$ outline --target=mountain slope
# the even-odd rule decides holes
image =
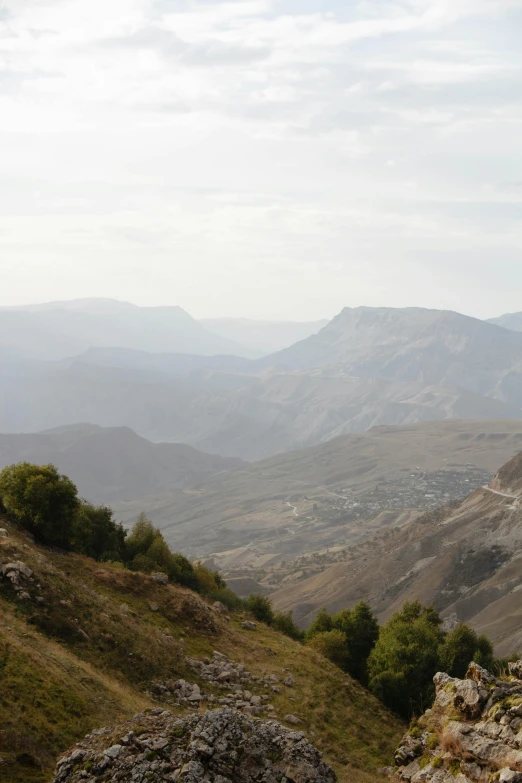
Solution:
[[[22,579],[25,597],[18,599],[9,579],[0,577],[0,712],[2,716],[0,735],[1,772],[4,783],[47,783],[57,755],[93,729],[126,719],[145,708],[162,706],[174,713],[186,714],[190,706],[176,703],[175,692],[163,684],[180,679],[200,686],[202,698],[192,702],[200,710],[229,693],[229,688],[203,678],[193,663],[218,651],[245,668],[253,693],[265,695],[264,677],[271,674],[280,681],[291,671],[295,685],[270,692],[272,708],[282,722],[288,713],[298,713],[302,720],[300,727],[311,738],[346,783],[375,781],[378,777],[371,770],[390,761],[402,725],[356,683],[316,653],[259,623],[255,631],[242,628],[243,614],[233,614],[229,620],[194,593],[174,585],[160,585],[147,576],[77,556],[54,553],[37,546],[2,519],[8,537],[0,536],[0,565],[22,558],[34,576]]]
[[[398,530],[389,530],[347,552],[345,560],[302,582],[283,589],[273,596],[275,605],[280,609],[293,608],[305,624],[323,604],[335,609],[349,605],[362,598],[368,599],[383,620],[408,600],[419,600],[425,603],[433,603],[443,616],[454,622],[465,621],[491,638],[499,654],[506,655],[522,649],[522,607],[520,601],[522,580],[522,455],[518,455],[502,468],[488,487],[477,489],[456,508],[428,514]]]
[[[37,359],[56,360],[82,353],[93,346],[130,348],[144,351],[189,353],[210,355],[223,354],[250,353],[235,343],[210,332],[179,307],[142,307],[114,300],[93,299],[58,302],[21,308],[0,308],[0,345],[3,352],[9,351]]]
[[[320,331],[328,323],[327,319],[312,322],[268,321],[257,321],[241,318],[220,318],[216,319],[204,319],[199,322],[210,331],[222,337],[245,345],[259,356],[270,354],[281,350]]]
[[[509,313],[493,319],[489,319],[488,322],[513,331],[522,332],[522,315],[521,311],[516,313]]]
[[[346,308],[319,333],[285,350],[264,359],[265,366],[275,365],[291,369],[308,369],[315,368],[362,377],[383,378],[405,382],[465,389],[481,395],[494,397],[516,407],[522,407],[522,335],[489,323],[452,312],[412,308],[400,309],[363,307],[354,309]]]
[[[131,521],[143,508],[161,527],[169,543],[198,557],[213,554],[221,567],[245,568],[247,576],[271,563],[276,564],[305,552],[317,552],[332,547],[346,546],[372,534],[381,527],[394,526],[406,511],[433,507],[445,502],[447,492],[450,498],[462,498],[473,488],[491,479],[498,464],[507,460],[522,449],[522,421],[504,422],[470,422],[458,421],[398,427],[378,427],[364,434],[340,437],[324,445],[279,456],[243,467],[234,472],[211,477],[192,489],[143,499],[139,503],[117,504],[119,518]]]
[[[151,363],[149,368],[99,366],[82,362],[15,366],[4,363],[0,369],[0,431],[34,432],[83,421],[107,427],[127,426],[148,440],[182,442],[206,452],[252,460],[326,441],[341,434],[359,432],[380,424],[400,424],[441,419],[517,419],[520,414],[517,408],[466,391],[423,386],[379,379],[364,379],[296,373],[270,373],[255,375],[215,371],[194,371],[177,377],[151,367],[166,367],[169,359],[162,359],[158,364]],[[137,355],[130,351],[132,364]]]
[[[154,444],[142,438],[127,427],[107,428],[86,424],[77,424],[35,434],[0,434],[0,469],[6,465],[21,461],[27,461],[37,464],[53,463],[77,484],[81,497],[88,497],[97,503],[139,499],[144,496],[186,487],[220,471],[235,469],[241,465],[241,461],[203,453],[183,444],[158,443]]]

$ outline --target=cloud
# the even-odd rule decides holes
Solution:
[[[202,315],[207,313],[306,318],[332,314],[346,303],[423,303],[451,307],[458,297],[436,273],[462,287],[462,306],[479,314],[488,308],[481,286],[494,298],[487,276],[487,261],[514,283],[500,292],[491,310],[513,309],[522,274],[512,267],[522,245],[520,163],[522,57],[519,46],[522,0],[365,0],[353,4],[333,0],[240,0],[236,2],[161,0],[9,0],[0,36],[0,145],[0,239],[0,257],[9,259],[10,271],[2,296],[19,300],[101,294],[159,302],[176,301]],[[469,274],[472,257],[478,258],[476,278]],[[139,269],[151,269],[144,286]]]

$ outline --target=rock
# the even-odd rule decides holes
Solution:
[[[149,602],[149,609],[153,612],[157,612],[159,609],[159,605],[153,602]]]
[[[283,684],[288,687],[293,687],[294,683],[295,683],[294,678],[290,675],[285,679],[283,680]]]
[[[335,783],[336,777],[332,769],[321,760],[321,754],[309,744],[303,734],[283,727],[279,723],[252,719],[234,710],[225,707],[202,715],[194,714],[185,718],[175,718],[167,714],[144,713],[123,725],[91,734],[81,742],[75,751],[59,760],[53,783],[115,783],[119,781],[140,782],[150,780],[195,783],[210,781],[217,783],[256,783],[261,780],[270,783]],[[111,745],[111,737],[128,737],[128,744]]]
[[[151,574],[151,579],[156,583],[161,585],[165,585],[169,583],[169,578],[167,574],[162,572],[156,572]]]
[[[522,773],[514,771],[508,768],[505,768],[500,771],[499,778],[499,783],[522,783]]]
[[[498,680],[486,670],[474,663],[469,668],[464,681],[441,673],[435,675],[436,695],[434,706],[415,722],[412,732],[405,736],[395,755],[395,762],[398,768],[392,780],[416,783],[522,783],[522,737],[516,733],[522,726],[522,683],[518,680]]]
[[[24,577],[28,579],[33,576],[33,572],[26,564],[21,561],[16,562],[8,563],[2,566],[0,570],[3,576],[5,576],[9,578],[10,574],[16,574],[20,576]]]
[[[4,528],[0,528],[0,538],[6,538],[8,537],[8,533],[6,529]]]
[[[466,674],[466,678],[474,681],[480,685],[489,685],[495,682],[495,677],[482,667],[473,661],[472,663],[470,663]]]
[[[251,621],[246,621],[241,623],[241,627],[242,627],[247,630],[253,631],[257,629],[257,624]]]
[[[509,662],[508,665],[509,673],[514,677],[518,679],[522,679],[522,660],[519,660],[515,662]]]
[[[219,601],[215,601],[213,605],[213,608],[217,611],[223,614],[227,614],[227,609],[223,603]]]
[[[30,600],[31,598],[30,594],[24,591],[22,591],[17,595],[18,600]]]
[[[288,714],[284,716],[284,721],[293,725],[298,725],[302,723],[302,720],[298,717],[292,714]]]

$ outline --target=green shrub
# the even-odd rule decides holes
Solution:
[[[299,629],[294,620],[291,611],[287,612],[288,613],[276,612],[274,615],[272,626],[287,636],[297,641],[304,642],[305,635],[303,631]]]
[[[312,638],[307,640],[307,645],[320,652],[323,656],[342,669],[346,670],[348,654],[345,635],[340,630],[332,630],[315,634]]]
[[[268,625],[272,625],[274,620],[274,614],[270,600],[267,596],[261,595],[250,595],[245,602],[246,609],[251,612],[258,621],[266,623]]]
[[[0,498],[3,506],[9,515],[37,537],[42,543],[68,549],[71,545],[75,517],[79,504],[76,485],[67,477],[60,474],[54,465],[36,466],[25,461],[5,468],[0,472]]]

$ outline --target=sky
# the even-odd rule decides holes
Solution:
[[[422,306],[453,309],[483,318],[522,308],[522,0],[229,0],[225,2],[161,0],[0,0],[0,304],[11,305],[88,296],[114,297],[145,305],[179,304],[196,317],[234,316],[305,320],[332,316],[346,306]]]

